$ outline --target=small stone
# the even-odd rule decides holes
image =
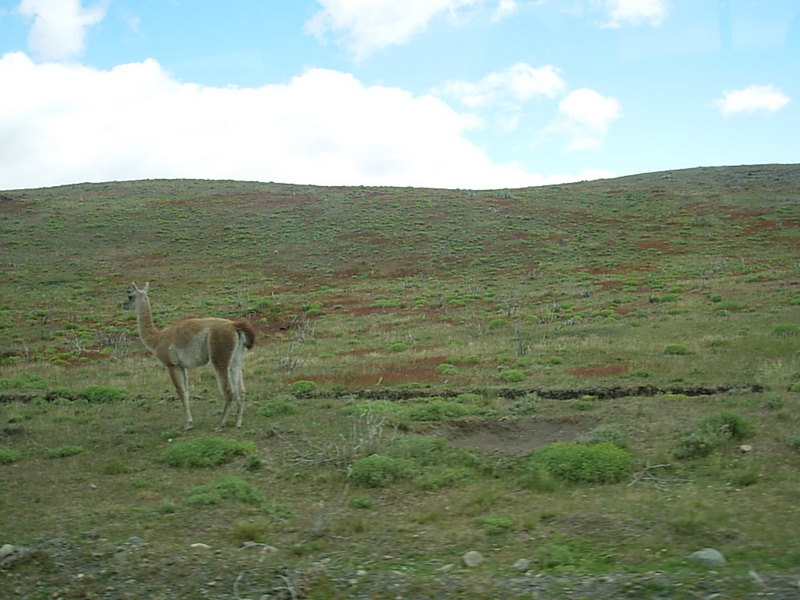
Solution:
[[[752,445],[748,444],[744,444],[739,446],[739,450],[743,453],[748,453],[752,451],[753,449]]]
[[[10,544],[4,544],[0,549],[0,559],[7,557],[16,552],[16,547]]]
[[[438,572],[445,573],[452,571],[455,567],[454,563],[449,563],[437,569]]]
[[[479,566],[485,559],[482,554],[476,551],[469,551],[462,556],[462,561],[465,566],[472,568]]]
[[[212,548],[208,545],[203,543],[192,543],[190,546],[191,548],[208,550]]]
[[[521,558],[514,563],[512,567],[513,570],[522,572],[528,570],[530,566],[530,560]]]
[[[728,563],[727,562],[723,555],[718,550],[711,548],[705,548],[705,549],[697,551],[688,556],[688,560],[702,564],[706,566],[713,567],[722,566]]]

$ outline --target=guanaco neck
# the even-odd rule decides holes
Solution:
[[[140,337],[149,350],[154,351],[154,350],[160,331],[155,325],[152,316],[151,306],[147,295],[141,295],[137,304],[137,321]]]

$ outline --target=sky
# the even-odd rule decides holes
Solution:
[[[800,162],[800,1],[794,0],[229,0],[0,0],[0,189],[32,188],[74,183],[163,178],[226,179],[320,185],[378,185],[479,189],[514,188],[701,166]]]

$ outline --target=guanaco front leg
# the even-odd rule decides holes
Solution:
[[[184,430],[190,430],[193,425],[193,421],[190,409],[188,385],[188,373],[186,368],[175,366],[169,366],[168,368],[174,386],[177,392],[183,406],[185,415],[185,419]]]

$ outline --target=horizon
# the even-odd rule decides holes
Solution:
[[[350,185],[299,183],[294,182],[233,179],[212,179],[197,177],[174,177],[131,179],[96,181],[79,181],[49,186],[0,189],[1,193],[9,193],[84,186],[176,181],[181,182],[197,181],[195,182],[220,183],[226,182],[242,184],[254,184],[298,187],[341,188],[356,188],[425,189],[449,191],[469,191],[474,192],[504,190],[510,191],[544,187],[554,187],[574,185],[604,181],[612,181],[631,178],[669,174],[679,174],[684,172],[703,170],[745,169],[775,167],[800,167],[800,163],[755,163],[753,164],[727,165],[705,165],[656,171],[649,171],[589,179],[516,187],[480,188],[437,187],[425,186],[386,185],[380,184],[369,185],[355,184]]]

